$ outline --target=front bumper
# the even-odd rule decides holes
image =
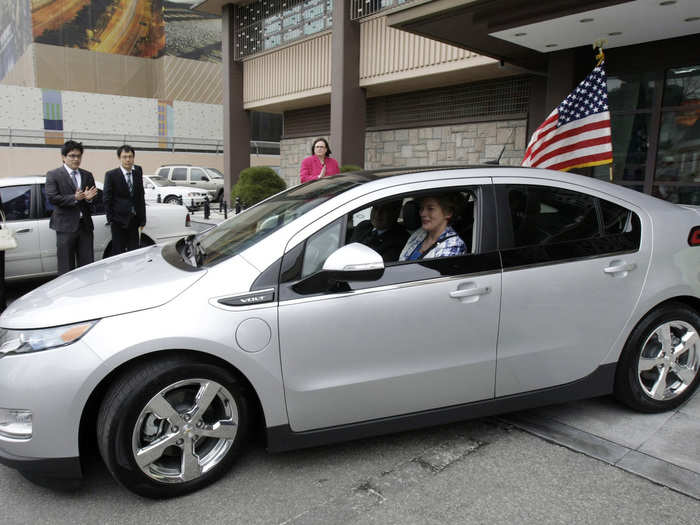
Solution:
[[[25,477],[33,482],[44,486],[70,488],[79,485],[82,475],[81,461],[79,457],[60,458],[44,458],[40,459],[23,457],[14,455],[0,449],[0,464],[16,469]]]
[[[10,355],[0,358],[0,406],[16,409],[32,410],[32,434],[30,439],[16,439],[0,436],[0,463],[16,468],[28,478],[40,482],[40,478],[53,479],[77,479],[81,477],[79,442],[79,434],[82,411],[94,386],[92,379],[97,373],[103,361],[81,340],[69,346],[20,355]]]

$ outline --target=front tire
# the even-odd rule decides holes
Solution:
[[[700,382],[700,340],[698,335],[700,328],[700,315],[682,303],[668,303],[648,314],[633,330],[623,351],[617,370],[615,386],[615,395],[621,402],[638,411],[650,413],[666,411],[677,407],[690,397]]]
[[[178,205],[181,203],[180,202],[177,196],[171,195],[169,195],[164,198],[163,203],[166,204]]]
[[[102,457],[108,469],[118,482],[131,491],[148,498],[168,498],[196,491],[220,478],[232,465],[239,453],[247,434],[249,419],[248,403],[243,390],[233,374],[217,366],[180,357],[168,357],[140,365],[121,376],[109,389],[100,408],[97,424],[98,445]]]

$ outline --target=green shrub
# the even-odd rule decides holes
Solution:
[[[286,185],[283,179],[276,174],[274,170],[266,166],[248,167],[241,171],[237,182],[232,189],[231,194],[231,202],[235,202],[236,197],[240,197],[241,203],[246,207],[251,206],[285,189]]]
[[[364,169],[361,166],[349,164],[344,165],[340,166],[340,171],[341,173],[345,172],[360,171]]]

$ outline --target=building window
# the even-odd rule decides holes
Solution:
[[[271,49],[328,29],[332,28],[332,18],[333,0],[259,0],[246,5],[235,6],[236,20],[234,59],[239,60],[257,53]]]
[[[654,175],[653,194],[673,202],[688,204],[700,204],[700,65],[682,68],[670,69],[667,73],[664,86],[663,101],[658,143],[657,163]]]
[[[692,204],[700,204],[700,66],[689,66],[660,71],[626,74],[608,75],[608,83],[613,149],[613,166],[597,166],[591,170],[595,177],[631,187],[673,202]]]

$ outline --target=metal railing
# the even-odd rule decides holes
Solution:
[[[86,147],[100,149],[112,149],[124,144],[129,144],[140,150],[223,153],[224,144],[222,139],[209,139],[186,137],[165,137],[141,135],[96,133],[74,131],[32,130],[12,128],[0,128],[0,146],[19,147],[35,147],[60,146],[64,141],[73,140],[83,143]],[[265,141],[250,141],[250,153],[255,154],[262,154],[279,155],[280,150],[279,142]]]

